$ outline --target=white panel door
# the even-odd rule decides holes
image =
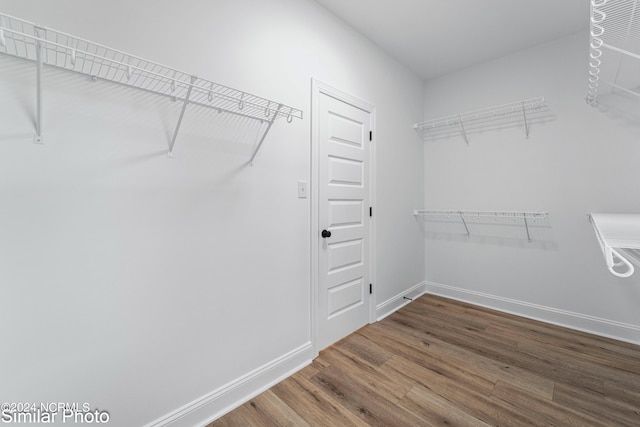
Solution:
[[[320,92],[318,102],[318,220],[319,224],[318,273],[318,312],[317,349],[321,350],[358,329],[368,323],[370,308],[369,277],[370,261],[369,174],[371,114],[361,109]]]

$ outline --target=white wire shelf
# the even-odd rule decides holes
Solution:
[[[597,96],[602,93],[601,83],[606,84],[612,91],[619,90],[635,96],[640,97],[640,93],[637,88],[639,84],[637,60],[640,60],[640,0],[591,0],[590,37],[590,46],[588,86],[586,101],[592,105],[597,105]]]
[[[533,98],[509,103],[442,117],[421,122],[414,124],[414,129],[420,129],[425,137],[432,133],[445,129],[456,129],[461,132],[466,142],[469,142],[467,127],[471,124],[485,123],[497,120],[516,117],[521,118],[524,125],[525,134],[528,139],[530,128],[530,118],[526,115],[548,110],[544,97]]]
[[[468,225],[470,221],[479,220],[501,222],[508,220],[515,222],[522,220],[522,223],[525,227],[528,241],[532,241],[529,226],[538,222],[546,221],[549,215],[547,212],[521,212],[499,211],[471,211],[449,210],[414,210],[412,215],[430,218],[452,218],[459,219],[464,226],[467,236],[471,235]]]
[[[283,118],[290,122],[295,118],[303,119],[302,110],[198,77],[185,72],[137,56],[11,16],[0,12],[0,53],[35,62],[37,66],[37,87],[36,142],[42,142],[42,92],[41,75],[43,66],[54,67],[90,76],[94,80],[104,80],[160,95],[184,103],[172,140],[169,145],[169,155],[173,153],[174,146],[187,105],[191,104],[260,121],[265,127],[250,162],[253,162],[268,132],[276,119]]]
[[[607,267],[613,275],[624,278],[629,277],[635,272],[634,264],[640,267],[640,214],[624,214],[590,213],[588,216],[593,226],[599,244],[603,253]]]

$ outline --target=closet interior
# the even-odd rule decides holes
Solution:
[[[0,401],[83,401],[111,412],[116,425],[155,427],[204,426],[305,368],[298,396],[308,400],[332,392],[327,377],[344,386],[348,381],[331,368],[333,362],[351,363],[347,353],[357,351],[359,382],[375,369],[392,378],[380,386],[371,377],[368,385],[393,403],[432,398],[448,409],[452,403],[430,395],[432,383],[416,384],[396,352],[412,357],[412,345],[422,346],[414,366],[434,384],[452,379],[422,362],[424,355],[468,345],[479,358],[491,347],[496,360],[482,362],[479,383],[489,398],[517,399],[497,378],[524,373],[520,359],[538,367],[534,386],[518,378],[540,405],[566,395],[585,404],[596,396],[607,404],[636,386],[608,368],[575,373],[567,354],[580,351],[585,339],[638,375],[640,363],[629,349],[640,341],[640,199],[636,196],[640,170],[640,0],[542,0],[530,3],[501,0],[441,2],[435,14],[434,1],[232,0],[170,2],[5,0],[0,11],[0,193],[0,288],[8,303],[0,314],[8,349],[0,357],[7,369]],[[565,371],[598,385],[594,391],[552,378],[534,341],[544,339]],[[457,316],[469,323],[450,333],[456,343],[441,346],[428,328],[449,334],[447,320]],[[512,326],[540,321],[548,325],[515,332],[493,323],[492,309],[505,314],[501,321]],[[368,402],[347,400],[340,405],[365,409],[346,418],[369,421]],[[394,327],[422,340],[415,344],[394,342]],[[522,358],[502,366],[501,347]],[[414,321],[427,324],[420,334],[404,327]],[[144,396],[144,406],[131,405],[133,396]],[[562,337],[575,333],[570,350]],[[459,369],[438,356],[451,373]],[[584,354],[585,366],[599,362]],[[496,340],[482,348],[483,338]],[[372,335],[358,332],[372,326]]]

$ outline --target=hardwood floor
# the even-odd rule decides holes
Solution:
[[[328,348],[309,366],[208,426],[426,426],[449,425],[472,426],[640,426],[640,347],[563,328],[435,296],[423,296],[380,322],[365,327]]]

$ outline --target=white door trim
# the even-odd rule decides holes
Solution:
[[[375,192],[376,184],[375,180],[376,158],[375,154],[376,140],[376,107],[372,104],[333,87],[312,77],[311,116],[311,224],[310,236],[311,248],[310,252],[311,256],[311,292],[310,323],[311,329],[310,333],[314,359],[320,353],[317,347],[318,325],[318,311],[319,243],[319,220],[318,216],[319,204],[319,162],[318,103],[320,94],[324,94],[361,109],[369,113],[371,117],[371,129],[373,133],[373,140],[370,146],[369,191],[369,198],[371,206],[375,206]],[[370,222],[369,275],[371,283],[375,284],[375,246],[376,242],[375,235],[375,210]],[[376,293],[374,287],[374,292],[369,301],[369,323],[375,322]]]

